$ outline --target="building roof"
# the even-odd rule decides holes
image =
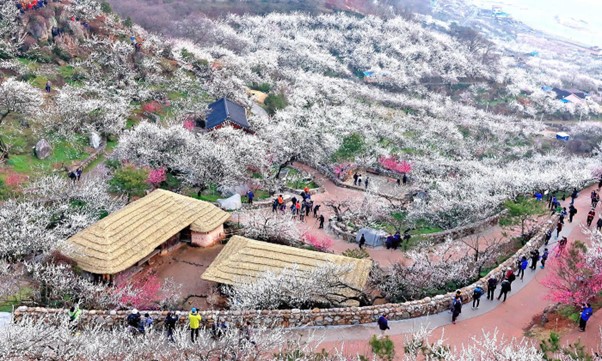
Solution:
[[[65,252],[76,261],[79,267],[86,271],[97,274],[115,274],[132,266],[150,254],[159,246],[184,229],[189,226],[192,231],[203,233],[209,232],[220,226],[229,218],[230,214],[209,203],[164,190],[158,189],[148,195],[131,203],[118,211],[111,214],[68,239]]]
[[[300,272],[306,272],[324,265],[333,264],[343,265],[348,264],[352,265],[351,271],[345,275],[343,282],[348,285],[357,289],[363,289],[367,280],[372,264],[370,260],[353,258],[327,253],[319,252],[253,240],[239,236],[233,236],[213,262],[201,276],[202,279],[230,285],[234,285],[249,281],[258,277],[264,272],[269,271],[277,273],[296,264]]]
[[[583,100],[579,97],[574,94],[571,94],[567,96],[562,99],[568,102],[576,104],[580,104],[583,103]]]
[[[206,119],[206,129],[210,129],[220,125],[229,121],[246,129],[250,129],[251,127],[246,117],[246,112],[244,107],[226,98],[222,98],[209,105],[209,112]]]

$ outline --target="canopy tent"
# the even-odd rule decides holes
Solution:
[[[362,228],[357,232],[356,237],[356,241],[358,244],[363,233],[366,240],[365,246],[366,245],[374,247],[383,246],[385,242],[386,238],[388,234],[384,231],[370,228]]]

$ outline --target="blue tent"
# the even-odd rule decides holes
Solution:
[[[559,140],[564,141],[568,141],[570,139],[570,135],[568,133],[564,132],[560,132],[556,134],[556,139]]]
[[[374,229],[370,228],[361,228],[356,234],[356,238],[355,240],[358,244],[363,233],[366,240],[365,245],[374,247],[383,246],[387,237],[387,233],[381,230]]]
[[[375,71],[364,71],[363,74],[366,77],[370,77],[375,75]]]

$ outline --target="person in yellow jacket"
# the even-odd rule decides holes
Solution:
[[[197,309],[192,307],[191,311],[188,316],[189,320],[189,325],[191,332],[191,340],[194,344],[195,340],[198,340],[199,334],[199,330],[202,318],[198,313]]]

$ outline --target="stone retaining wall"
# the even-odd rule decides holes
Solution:
[[[200,311],[205,322],[210,323],[218,317],[233,324],[241,324],[248,321],[257,326],[262,325],[272,327],[293,327],[351,325],[375,322],[380,314],[386,313],[391,320],[399,320],[435,314],[449,309],[454,292],[398,304],[388,304],[372,306],[305,310],[294,309],[290,310],[220,311]],[[111,327],[123,325],[128,311],[83,310],[81,317],[81,323],[83,327],[90,324],[96,324]],[[486,286],[488,278],[492,275],[498,276],[503,273],[506,268],[515,266],[515,257],[511,257],[491,271],[490,273],[473,284],[461,289],[465,304],[471,301],[473,290],[478,282]],[[67,318],[67,311],[62,309],[30,308],[21,305],[14,313],[14,320],[20,320],[27,317],[39,318],[46,315],[57,314],[64,314]],[[557,217],[552,217],[552,223],[545,223],[531,240],[517,252],[517,255],[527,254],[532,250],[540,248],[544,244],[546,230],[555,227]],[[159,311],[148,311],[159,325],[165,316],[165,312]],[[187,311],[180,311],[178,314],[182,323],[186,322]]]

